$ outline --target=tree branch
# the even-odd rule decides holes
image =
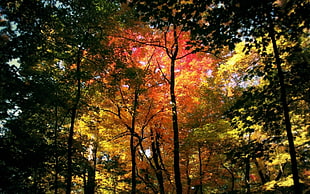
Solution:
[[[167,84],[171,84],[171,82],[167,77],[162,70],[162,68],[161,68],[159,63],[158,60],[156,60],[158,67],[161,72],[163,77],[164,77],[164,81],[165,80],[169,83]]]

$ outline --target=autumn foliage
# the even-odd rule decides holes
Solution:
[[[289,1],[236,1],[145,1],[141,0],[121,1],[92,0],[46,1],[17,1],[5,0],[0,2],[0,92],[0,193],[133,193],[178,193],[302,193],[309,192],[310,178],[309,167],[309,109],[309,29],[307,13],[309,2],[303,0]]]

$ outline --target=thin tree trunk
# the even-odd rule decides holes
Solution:
[[[153,139],[151,146],[153,155],[153,159],[155,166],[156,176],[158,181],[160,194],[164,194],[164,181],[162,171],[159,160],[159,153],[157,153],[161,150],[158,148],[157,149],[158,144],[157,135],[155,137],[153,131],[151,128],[151,135]]]
[[[74,129],[74,125],[76,114],[76,109],[74,108],[73,107],[71,117],[71,121],[69,133],[68,142],[67,161],[67,171],[66,188],[66,194],[70,194],[71,193],[72,175],[72,158],[73,150],[72,152],[73,139]]]
[[[132,121],[130,131],[131,129],[130,142],[131,160],[132,166],[132,170],[131,168],[132,174],[131,180],[132,184],[132,188],[131,193],[134,194],[136,193],[136,184],[137,186],[136,179],[136,148],[134,140],[135,131],[136,113],[137,115],[138,102],[139,94],[137,89],[136,88],[135,92],[132,116]]]
[[[172,121],[174,145],[173,154],[174,152],[174,164],[175,182],[176,190],[177,194],[182,194],[182,185],[181,181],[180,164],[179,165],[180,158],[179,153],[180,155],[179,144],[179,132],[178,123],[177,106],[175,92],[175,65],[177,57],[178,51],[178,44],[176,28],[174,25],[174,49],[171,53],[170,60],[171,60],[170,69],[170,93],[171,103],[172,117]]]
[[[202,182],[203,176],[203,171],[202,167],[203,163],[202,165],[201,146],[199,142],[198,144],[198,149],[199,165],[199,178],[200,190],[200,194],[203,194],[203,180]]]
[[[177,194],[182,194],[181,174],[180,173],[180,166],[179,162],[180,160],[179,151],[180,153],[179,146],[179,132],[178,125],[177,110],[175,92],[175,77],[174,73],[175,65],[175,60],[172,60],[171,65],[171,77],[170,92],[172,108],[172,120],[173,124],[174,144],[174,148],[173,152],[174,154],[174,164],[175,182],[176,186]]]
[[[80,100],[81,92],[81,79],[80,74],[81,74],[80,70],[81,60],[81,49],[78,50],[77,65],[76,72],[77,86],[77,90],[74,104],[71,110],[71,119],[69,132],[67,154],[67,168],[66,187],[66,194],[70,194],[71,193],[72,177],[72,170],[73,172],[72,165],[72,161],[73,149],[72,151],[73,145],[73,141],[74,129],[75,121],[77,113],[78,105]]]
[[[189,194],[191,190],[191,182],[190,173],[189,170],[190,172],[189,167],[189,162],[190,164],[188,154],[186,154],[186,172],[187,186],[187,193]]]
[[[235,183],[235,177],[233,171],[231,170],[223,164],[221,165],[228,171],[231,176],[231,191],[229,192],[234,193]]]
[[[131,172],[132,170],[131,182],[132,184],[131,193],[134,194],[136,193],[136,162],[135,158],[136,150],[134,143],[134,136],[135,135],[131,134],[130,138],[130,142],[131,158],[131,166],[132,164]]]
[[[294,142],[294,136],[293,138],[291,123],[289,113],[289,109],[287,99],[287,95],[283,71],[281,65],[281,61],[279,52],[278,47],[276,42],[274,26],[270,11],[268,9],[267,14],[267,15],[269,22],[270,27],[269,30],[269,37],[271,38],[274,54],[277,70],[279,79],[281,96],[281,101],[283,109],[284,119],[285,123],[285,127],[289,144],[289,152],[291,160],[291,168],[293,176],[294,188],[294,190],[295,194],[297,194],[301,193],[300,185],[299,182],[298,167]]]
[[[58,107],[56,103],[55,112],[55,120],[54,137],[54,142],[55,148],[54,152],[55,156],[55,167],[54,184],[54,194],[57,194],[58,192],[58,177],[59,169],[58,171],[59,166],[58,168],[59,163],[58,158],[58,144],[57,146],[58,142],[57,140],[58,136]],[[57,96],[57,90],[56,92],[56,98]]]
[[[250,156],[247,156],[245,159],[245,181],[246,189],[246,193],[250,193]]]

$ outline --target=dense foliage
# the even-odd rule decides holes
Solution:
[[[310,85],[309,16],[309,1],[305,0],[243,0],[239,1],[195,0],[162,1],[54,0],[1,0],[0,8],[0,193],[166,193],[306,193],[310,191],[310,140]]]

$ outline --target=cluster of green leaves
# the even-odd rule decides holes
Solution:
[[[1,38],[1,124],[1,181],[1,192],[16,193],[24,192],[35,193],[45,193],[53,190],[64,189],[63,179],[66,175],[67,162],[66,157],[69,114],[75,101],[77,76],[75,68],[80,56],[82,66],[80,76],[83,85],[99,69],[104,67],[103,57],[92,58],[88,55],[106,55],[106,49],[101,46],[107,35],[112,32],[117,22],[113,17],[119,5],[115,2],[101,1],[12,1],[7,0],[0,3],[1,19],[1,26],[0,30]],[[89,168],[85,162],[79,154],[85,149],[81,142],[73,141],[74,152],[73,175],[82,176],[85,168]],[[83,94],[81,102],[86,102]]]

